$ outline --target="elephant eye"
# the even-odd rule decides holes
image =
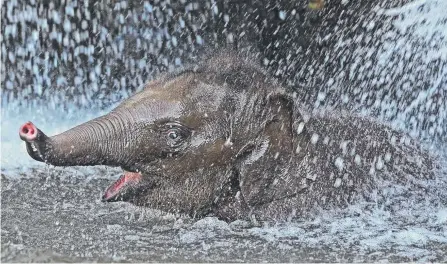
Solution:
[[[176,148],[182,145],[185,140],[189,137],[190,133],[190,132],[187,128],[175,123],[175,124],[170,123],[166,125],[166,129],[164,132],[166,140],[168,146],[172,148]]]
[[[183,139],[179,129],[177,128],[172,128],[168,130],[167,130],[165,135],[166,135],[167,144],[171,147],[176,147],[180,145]]]
[[[174,140],[178,139],[179,135],[177,131],[175,130],[169,130],[167,133],[168,138]]]

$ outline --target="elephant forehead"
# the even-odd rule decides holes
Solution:
[[[118,108],[134,108],[141,105],[156,104],[157,102],[174,103],[182,102],[187,107],[195,105],[197,107],[202,108],[202,107],[215,109],[220,103],[225,95],[227,90],[225,86],[205,83],[196,78],[193,74],[184,74],[168,80],[154,80],[146,85],[145,89],[124,101]]]
[[[159,120],[168,120],[177,121],[191,128],[196,129],[217,118],[219,115],[212,99],[209,106],[204,106],[197,102],[187,100],[181,101],[146,100],[146,101],[131,108],[127,108],[117,109],[116,112],[124,113],[131,116],[131,120],[142,121],[145,123],[152,122]]]
[[[161,119],[175,119],[193,128],[199,127],[205,122],[215,116],[224,99],[227,90],[225,86],[220,86],[213,83],[206,83],[199,80],[192,74],[184,74],[168,80],[156,80],[149,83],[144,90],[129,98],[114,110],[117,111],[127,112],[141,121],[149,122]]]
[[[143,90],[139,92],[127,99],[118,106],[117,109],[121,109],[126,108],[130,109],[133,108],[138,108],[139,106],[146,105],[161,103],[178,103],[185,97],[185,93],[187,92],[193,78],[189,76],[180,76],[170,80],[164,81],[160,80],[156,80],[149,82]]]
[[[132,117],[140,121],[150,122],[162,119],[179,119],[184,115],[184,111],[181,102],[159,101],[154,101],[150,102],[147,101],[135,107],[126,109],[128,113],[130,113]]]
[[[218,110],[227,94],[227,87],[218,85],[205,83],[201,82],[196,82],[187,94],[183,100],[183,102],[186,108],[194,109],[203,113],[207,113]]]

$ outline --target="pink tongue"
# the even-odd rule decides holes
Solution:
[[[107,189],[105,193],[102,198],[104,201],[108,201],[116,197],[125,189],[124,187],[131,185],[136,185],[141,179],[141,173],[130,172],[124,171],[124,175],[120,176],[120,178],[110,186]]]

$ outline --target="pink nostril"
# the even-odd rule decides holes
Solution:
[[[22,126],[20,130],[20,134],[24,135],[25,136],[29,136],[34,137],[37,131],[37,130],[34,125],[30,122],[27,122]]]

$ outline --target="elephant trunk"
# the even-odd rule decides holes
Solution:
[[[126,144],[130,139],[130,135],[124,131],[128,131],[129,123],[116,113],[112,113],[89,121],[60,134],[52,137],[47,136],[32,123],[28,122],[21,126],[19,133],[21,139],[25,141],[27,150],[30,156],[35,160],[48,163],[57,166],[73,166],[104,165],[117,166],[126,162]]]

